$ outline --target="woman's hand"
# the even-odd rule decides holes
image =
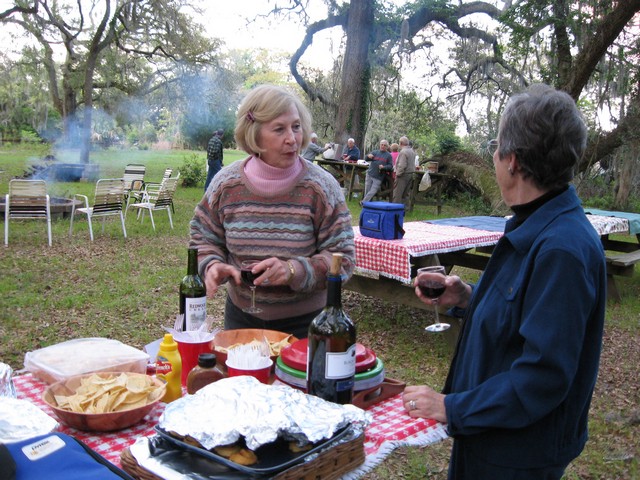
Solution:
[[[472,291],[471,286],[463,282],[459,276],[454,275],[448,276],[445,277],[445,282],[446,290],[441,296],[437,298],[437,302],[439,305],[450,306],[457,306],[464,309],[468,304]],[[417,276],[414,281],[415,293],[422,302],[428,305],[434,305],[434,300],[424,296],[418,287]],[[424,273],[421,275],[430,275]]]
[[[205,274],[205,284],[207,292],[207,297],[212,298],[219,288],[221,284],[225,282],[230,276],[234,280],[236,284],[241,284],[241,279],[240,270],[228,264],[220,262],[215,262],[208,267]]]
[[[287,285],[290,280],[291,275],[291,271],[286,260],[282,260],[276,257],[271,257],[260,262],[254,265],[252,271],[254,273],[261,273],[254,281],[254,285],[263,287]]]
[[[446,409],[444,401],[445,395],[436,392],[428,386],[407,386],[403,393],[403,403],[409,415],[415,418],[429,418],[443,423],[447,423]]]

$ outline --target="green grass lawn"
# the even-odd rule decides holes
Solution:
[[[16,369],[22,368],[25,352],[73,338],[96,336],[114,338],[137,347],[159,338],[178,312],[178,284],[186,272],[187,259],[188,225],[195,206],[202,196],[202,187],[185,188],[179,185],[175,200],[174,230],[170,228],[166,215],[157,213],[155,233],[148,219],[142,224],[131,213],[126,220],[128,238],[124,240],[118,220],[107,220],[103,232],[99,222],[94,228],[95,241],[90,243],[86,217],[76,216],[73,235],[69,237],[69,218],[57,219],[53,221],[53,247],[47,247],[45,222],[39,221],[11,222],[9,246],[0,250],[0,360]],[[617,279],[623,299],[608,306],[601,372],[591,414],[591,438],[584,453],[569,468],[566,479],[639,479],[640,397],[638,391],[640,340],[640,275],[637,271],[633,277]],[[413,384],[426,383],[437,389],[442,387],[452,351],[444,336],[423,333],[424,325],[433,321],[430,313],[346,291],[342,303],[357,325],[359,341],[372,348],[384,361],[388,376]],[[423,448],[402,448],[393,452],[367,479],[405,478],[445,479],[450,440]],[[127,163],[141,163],[147,166],[147,180],[158,181],[166,167],[177,169],[193,151],[139,151],[109,150],[92,153],[92,162],[99,164],[101,177],[121,177]],[[9,179],[20,175],[46,154],[44,147],[28,148],[5,146],[0,149],[0,195],[7,193]],[[49,188],[52,195],[65,196],[81,193],[92,199],[94,184],[85,182],[75,183],[51,183]],[[435,218],[435,207],[420,205],[406,217],[407,221]],[[222,293],[208,303],[208,313],[219,319],[223,316],[224,297]],[[453,200],[444,205],[441,217],[471,214]],[[225,164],[244,157],[243,152],[225,151]],[[356,224],[360,210],[357,199],[348,203]],[[466,278],[478,275],[461,269],[454,272]],[[205,163],[205,152],[196,152]]]

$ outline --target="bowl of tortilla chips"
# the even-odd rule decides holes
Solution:
[[[102,372],[75,376],[51,385],[43,392],[43,400],[53,411],[60,421],[76,429],[90,431],[111,431],[124,429],[141,421],[164,396],[166,385],[162,381],[144,374],[128,372]]]
[[[226,369],[227,351],[237,346],[264,342],[268,343],[269,353],[274,366],[282,348],[298,340],[295,336],[280,331],[264,329],[236,329],[221,331],[216,334],[213,340],[213,353],[216,355],[217,363],[221,368]]]

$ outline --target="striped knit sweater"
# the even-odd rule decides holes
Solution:
[[[265,320],[282,319],[305,314],[323,307],[326,302],[326,277],[330,266],[332,253],[340,252],[344,254],[343,275],[350,278],[355,265],[355,246],[350,214],[341,189],[334,177],[317,165],[302,160],[303,167],[292,188],[260,194],[245,175],[243,167],[249,159],[233,163],[215,176],[206,194],[196,208],[192,221],[190,246],[199,247],[199,271],[203,277],[210,262],[224,262],[238,267],[242,259],[277,257],[284,260],[291,259],[294,263],[296,274],[289,286],[265,287],[256,289],[256,303],[263,311],[255,316]],[[237,307],[244,308],[250,304],[250,290],[245,284],[238,286],[233,282],[228,282],[228,291],[231,299]]]

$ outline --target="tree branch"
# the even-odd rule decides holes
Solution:
[[[605,17],[598,25],[596,31],[585,44],[573,62],[572,74],[568,82],[561,87],[577,100],[599,62],[609,47],[615,40],[627,24],[640,10],[640,0],[626,0],[618,2],[614,10]]]
[[[346,28],[347,14],[336,16],[330,16],[323,20],[311,24],[307,27],[305,36],[300,46],[292,56],[289,63],[290,70],[295,80],[302,89],[309,97],[313,101],[318,100],[323,104],[327,106],[335,106],[334,102],[325,96],[319,91],[310,86],[298,71],[298,63],[306,51],[313,41],[313,36],[320,31],[338,26]]]
[[[1,21],[9,17],[15,13],[28,14],[37,14],[38,10],[38,1],[36,1],[32,7],[14,6],[0,13],[0,21]]]

